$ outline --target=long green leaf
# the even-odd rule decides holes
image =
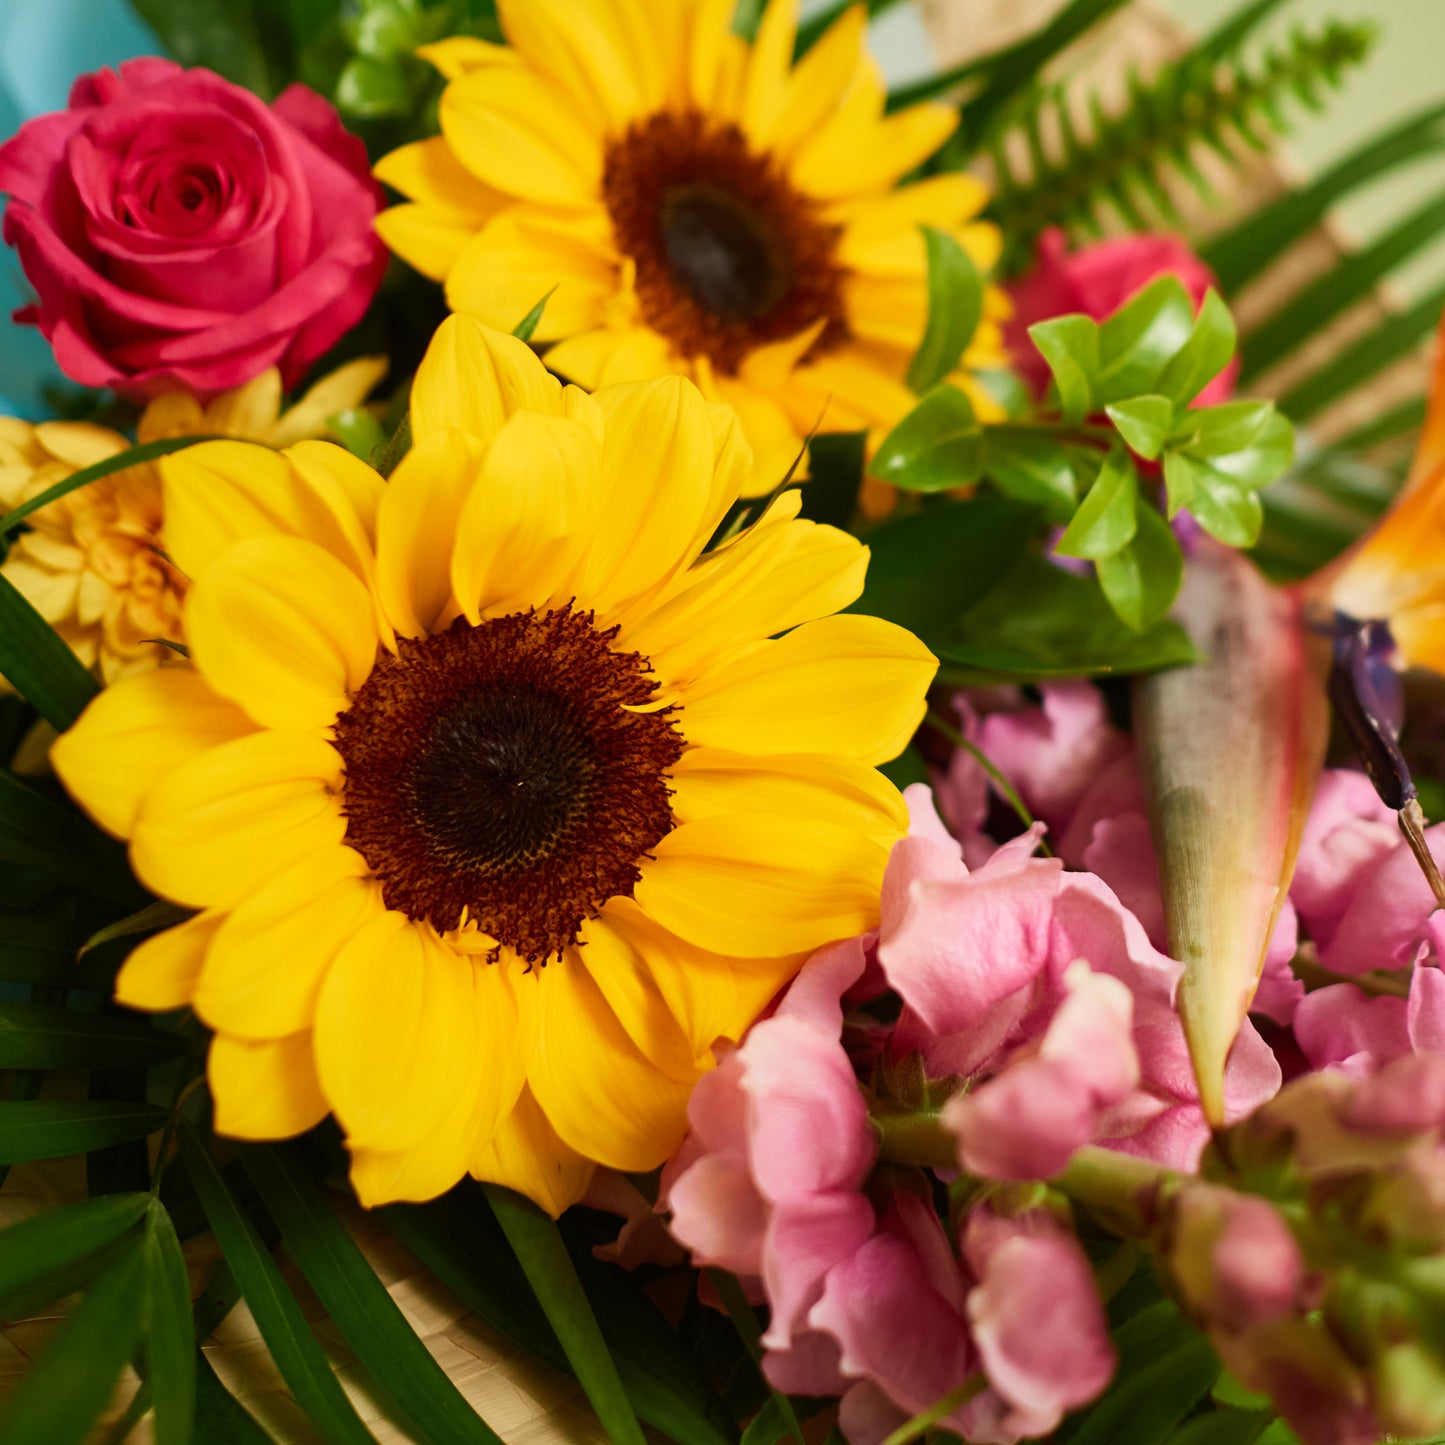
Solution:
[[[1169,1437],[1168,1445],[1253,1445],[1270,1425],[1274,1417],[1267,1411],[1220,1409],[1214,1412],[1188,1421]]]
[[[1392,316],[1346,348],[1335,360],[1321,367],[1278,399],[1279,410],[1297,422],[1306,421],[1365,383],[1389,365],[1412,352],[1437,329],[1445,299],[1445,285],[1436,287],[1404,311]]]
[[[94,1014],[0,999],[0,1067],[32,1069],[106,1069],[155,1064],[178,1055],[182,1047],[179,1039],[158,1029],[150,1020],[126,1014]]]
[[[1316,227],[1326,214],[1347,195],[1398,167],[1445,150],[1445,102],[1413,114],[1397,126],[1367,141],[1306,187],[1294,190],[1264,209],[1254,210],[1233,228],[1205,243],[1200,252],[1207,265],[1214,271],[1227,295],[1234,293],[1268,267],[1288,247]]]
[[[126,906],[133,905],[143,896],[130,875],[123,848],[97,830],[79,812],[55,802],[23,784],[11,774],[0,769],[0,862],[11,863],[45,873],[105,900]]]
[[[554,1222],[531,1201],[509,1190],[489,1185],[484,1188],[489,1203],[529,1281],[577,1377],[611,1440],[628,1445],[644,1445],[644,1438],[612,1356]]]
[[[71,726],[98,691],[98,683],[62,639],[7,577],[0,573],[0,674],[60,732]]]
[[[166,1111],[141,1103],[66,1102],[34,1101],[0,1103],[0,1162],[11,1164],[27,1160],[57,1158],[147,1136],[164,1126]]]
[[[139,1239],[124,1249],[109,1265],[23,1380],[0,1418],[0,1439],[27,1445],[82,1445],[95,1419],[105,1407],[116,1379],[136,1348],[145,1323],[145,1311],[137,1307],[145,1275]]]
[[[272,1438],[220,1381],[203,1353],[197,1351],[196,1380],[195,1445],[273,1445]]]
[[[467,1402],[419,1339],[343,1226],[293,1148],[255,1147],[244,1150],[243,1162],[292,1255],[355,1354],[389,1398],[431,1445],[499,1445],[499,1439]]]
[[[0,978],[8,982],[52,987],[106,989],[114,969],[98,962],[90,966],[77,963],[77,956],[85,939],[85,929],[50,915],[0,908]]]
[[[72,1291],[119,1242],[137,1226],[148,1210],[151,1197],[145,1193],[81,1201],[45,1211],[0,1232],[0,1318],[22,1318],[28,1305],[44,1306]]]
[[[374,1445],[374,1437],[355,1412],[293,1295],[255,1229],[235,1201],[222,1176],[189,1126],[178,1131],[182,1155],[219,1245],[281,1375],[307,1415],[328,1440],[340,1445]]]
[[[1445,192],[1431,199],[1370,244],[1346,257],[1245,337],[1241,353],[1240,383],[1246,383],[1297,349],[1353,305],[1372,294],[1386,276],[1425,247],[1434,243],[1445,230]]]
[[[157,1199],[150,1208],[144,1244],[148,1324],[146,1362],[155,1404],[155,1445],[188,1445],[193,1435],[195,1411],[197,1342],[193,1325],[189,1280],[185,1261],[171,1219]]]

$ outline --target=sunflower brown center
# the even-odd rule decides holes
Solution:
[[[462,618],[436,637],[398,641],[398,654],[383,656],[336,724],[336,743],[345,764],[346,839],[381,881],[385,905],[446,932],[467,919],[533,964],[559,954],[609,898],[632,893],[643,857],[673,828],[667,773],[684,749],[670,708],[642,712],[656,690],[643,657],[610,648],[616,630],[598,631],[590,614],[564,609],[488,619],[473,627]]]
[[[660,113],[638,123],[609,144],[604,159],[602,190],[619,246],[636,264],[636,289],[644,320],[685,356],[706,356],[720,373],[734,374],[751,350],[798,334],[821,320],[824,326],[808,354],[821,355],[847,339],[842,268],[836,257],[839,228],[824,223],[814,203],[799,193],[769,157],[753,153],[738,126],[714,123],[695,112]]]

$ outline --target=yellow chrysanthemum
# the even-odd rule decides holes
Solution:
[[[987,198],[980,181],[958,173],[900,186],[898,180],[941,146],[958,120],[952,108],[922,104],[886,117],[882,74],[865,49],[866,6],[851,8],[794,67],[797,0],[771,0],[751,46],[729,29],[734,0],[499,0],[508,48],[457,38],[422,50],[450,81],[440,102],[441,137],[403,147],[380,162],[376,175],[412,200],[379,216],[379,233],[400,256],[445,286],[451,309],[506,329],[515,325],[551,290],[537,334],[553,370],[586,388],[677,373],[737,410],[757,461],[746,492],[763,494],[780,482],[810,430],[889,429],[915,401],[903,380],[928,318],[925,224],[953,236],[984,272],[997,261],[997,228],[974,219]],[[1009,309],[1001,292],[988,288],[984,319],[963,358],[966,369],[1005,365],[999,322]],[[1000,410],[962,370],[956,377],[987,420]]]
[[[0,571],[62,636],[86,666],[97,668],[105,683],[175,657],[158,639],[180,642],[184,576],[164,556],[162,483],[153,463],[103,477],[36,511],[14,541]],[[325,433],[327,417],[360,404],[385,371],[385,360],[360,359],[336,370],[283,413],[280,374],[274,368],[204,406],[186,393],[165,394],[150,402],[137,425],[139,443],[186,435],[217,434],[281,446]],[[54,422],[35,425],[0,416],[0,514],[14,508],[76,472],[114,456],[132,445],[122,434],[91,424]]]
[[[686,1100],[720,1036],[736,1038],[809,950],[872,925],[888,847],[907,825],[900,797],[873,766],[898,752],[919,720],[935,659],[907,632],[872,617],[834,614],[860,593],[867,550],[845,533],[799,520],[794,492],[719,551],[701,553],[750,469],[735,419],[679,377],[603,389],[595,398],[556,382],[522,342],[454,316],[439,331],[414,383],[411,450],[387,483],[340,448],[312,441],[278,453],[230,441],[206,444],[164,460],[168,547],[193,583],[184,607],[192,663],[126,679],[100,696],[52,753],[58,775],[103,827],[129,839],[135,871],[158,894],[202,911],[136,950],[117,980],[120,1000],[154,1010],[189,1004],[216,1032],[208,1064],[219,1130],[247,1138],[291,1135],[333,1112],[348,1136],[356,1188],[365,1202],[434,1196],[466,1173],[516,1186],[556,1212],[584,1189],[594,1160],[628,1171],[657,1166],[682,1138]]]

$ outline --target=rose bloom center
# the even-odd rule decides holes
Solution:
[[[468,922],[530,963],[542,964],[574,942],[583,920],[596,915],[610,898],[632,894],[644,857],[673,828],[668,773],[685,747],[671,708],[649,708],[656,688],[644,657],[612,649],[615,632],[596,629],[592,615],[567,608],[484,620],[474,627],[461,618],[442,634],[419,640],[399,639],[397,655],[384,654],[336,724],[336,743],[345,765],[346,838],[380,880],[386,905],[445,933]]]

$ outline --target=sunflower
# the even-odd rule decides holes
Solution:
[[[106,683],[173,658],[165,643],[182,639],[181,611],[186,580],[165,555],[161,480],[154,464],[141,464],[84,486],[33,513],[0,567],[0,572],[36,607],[87,667],[95,668]],[[203,406],[189,394],[178,392],[155,397],[138,420],[139,443],[188,435],[220,434],[280,446],[324,434],[329,416],[360,404],[387,368],[383,359],[360,358],[324,378],[290,408],[283,411],[280,373],[274,368]],[[35,424],[0,416],[0,513],[14,508],[77,471],[109,459],[132,446],[120,433],[92,424],[57,422]]]
[[[134,951],[116,983],[119,1000],[149,1010],[190,1005],[215,1032],[207,1064],[219,1131],[249,1139],[291,1136],[333,1112],[347,1135],[356,1192],[366,1202],[433,1197],[467,1173],[514,1186],[556,1213],[581,1194],[595,1162],[630,1171],[658,1166],[684,1134],[686,1101],[718,1038],[736,1038],[811,949],[872,927],[888,847],[907,827],[901,797],[873,766],[899,752],[920,719],[935,660],[909,632],[869,616],[833,615],[860,593],[868,552],[848,534],[797,519],[797,492],[780,497],[747,532],[703,552],[751,467],[734,418],[675,376],[586,393],[559,385],[522,342],[456,316],[441,327],[415,380],[412,448],[387,483],[339,447],[310,442],[281,453],[230,441],[204,444],[164,460],[168,545],[192,583],[184,607],[192,663],[127,678],[98,697],[53,752],[57,774],[100,825],[128,839],[135,872],[159,895],[200,911]]]
[[[846,11],[795,66],[796,0],[771,0],[751,45],[730,30],[733,0],[498,0],[508,48],[459,37],[421,50],[449,80],[440,102],[441,136],[400,148],[382,160],[375,174],[411,200],[378,216],[378,232],[399,255],[444,286],[452,310],[510,329],[550,292],[536,335],[553,370],[586,388],[679,373],[736,409],[757,461],[744,493],[767,493],[784,476],[810,431],[887,430],[915,403],[904,379],[928,319],[925,224],[953,236],[983,272],[995,265],[1001,244],[997,228],[974,219],[988,196],[978,180],[956,172],[901,186],[898,180],[939,148],[958,122],[948,106],[920,105],[886,116],[882,75],[865,48],[866,6]],[[1000,323],[1009,306],[1001,292],[988,288],[983,319],[954,378],[986,420],[1001,412],[967,370],[1005,365]]]

